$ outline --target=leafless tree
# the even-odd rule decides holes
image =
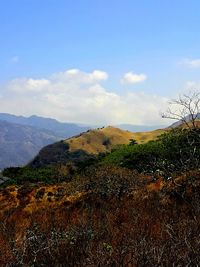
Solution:
[[[178,99],[174,99],[169,102],[170,106],[165,113],[162,113],[162,118],[165,118],[174,120],[179,121],[183,124],[185,124],[187,128],[191,129],[195,129],[198,127],[197,120],[199,118],[200,114],[200,92],[196,91],[192,91],[187,94],[180,95]]]

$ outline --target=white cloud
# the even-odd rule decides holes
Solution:
[[[138,74],[131,72],[127,72],[129,73],[125,73],[121,81],[121,83],[130,83],[130,84],[143,82],[144,81],[148,78],[147,77],[145,74]]]
[[[106,125],[107,124],[132,123],[135,124],[155,124],[166,123],[160,117],[159,112],[165,110],[168,99],[157,95],[152,95],[141,92],[122,92],[121,94],[107,90],[100,82],[108,78],[108,74],[102,71],[95,70],[89,73],[75,69],[53,74],[49,77],[44,79],[21,78],[10,81],[5,87],[0,87],[2,98],[0,98],[0,112],[5,112],[28,116],[34,114],[56,118],[63,121]]]
[[[77,69],[71,69],[65,72],[68,74],[73,75],[79,74],[77,73],[81,72]]]
[[[108,79],[108,75],[106,72],[98,70],[94,70],[93,72],[89,73],[84,72],[79,70],[80,69],[71,69],[63,72],[55,73],[49,78],[55,81],[69,82],[72,81],[74,85],[75,84],[90,84],[95,82],[104,81]]]
[[[23,78],[22,79],[18,79],[12,80],[12,81],[8,83],[7,88],[10,90],[18,92],[24,93],[24,91],[29,92],[34,92],[38,91],[38,92],[49,88],[50,84],[50,81],[45,79],[36,79],[28,78],[30,79]]]
[[[94,70],[92,74],[91,74],[93,78],[97,80],[98,81],[103,80],[107,80],[108,78],[108,74],[106,72],[95,70],[95,72]]]
[[[200,59],[198,58],[196,59],[186,59],[182,60],[181,64],[186,66],[190,68],[199,68],[200,66]]]

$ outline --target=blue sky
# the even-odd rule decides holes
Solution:
[[[133,100],[137,99],[138,95],[144,94],[149,97],[168,98],[172,97],[189,85],[198,86],[200,80],[199,76],[200,70],[200,33],[199,29],[200,21],[200,0],[145,0],[141,1],[130,0],[22,0],[0,0],[0,62],[1,66],[0,77],[0,94],[2,101],[6,102],[12,92],[13,98],[13,106],[17,106],[17,102],[22,96],[10,87],[17,80],[24,89],[23,98],[30,97],[27,93],[27,79],[39,80],[43,79],[50,80],[53,75],[73,69],[77,69],[88,75],[97,70],[107,73],[108,77],[90,82],[86,90],[91,86],[99,85],[107,94],[115,94],[125,105],[131,94],[135,94]],[[140,120],[135,119],[131,120],[126,113],[128,110],[121,111],[124,117],[119,116],[112,120],[114,111],[112,109],[108,122],[97,116],[91,120],[89,110],[84,117],[79,115],[69,116],[70,108],[63,106],[63,110],[68,109],[67,116],[61,116],[62,112],[56,113],[53,106],[48,106],[49,112],[38,108],[20,110],[4,104],[0,109],[1,112],[9,112],[27,115],[34,113],[41,115],[51,116],[64,120],[84,122],[113,123],[119,119],[123,122],[136,123],[159,123],[159,119],[146,121],[142,116]],[[85,94],[85,102],[92,102],[91,95]],[[47,93],[42,95],[44,105],[48,100]],[[73,96],[74,109],[77,109],[75,96]],[[39,97],[38,92],[42,90],[36,89],[35,98]],[[108,102],[101,105],[108,108]],[[69,76],[65,87],[69,86]],[[74,79],[80,79],[78,73]],[[56,96],[61,93],[54,91]],[[78,88],[82,88],[81,81]]]

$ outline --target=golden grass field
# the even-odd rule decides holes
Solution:
[[[109,152],[114,146],[124,144],[128,144],[130,141],[130,139],[135,139],[139,144],[142,143],[147,142],[151,140],[155,140],[158,136],[165,132],[168,129],[160,129],[152,131],[146,132],[135,132],[137,133],[127,131],[117,128],[110,126],[104,128],[91,130],[82,134],[81,135],[77,137],[73,137],[65,140],[69,145],[70,147],[70,151],[74,151],[78,149],[81,149],[91,154],[96,154],[104,152]],[[104,142],[108,141],[106,146]]]

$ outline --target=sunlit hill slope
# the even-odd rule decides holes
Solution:
[[[54,163],[65,163],[70,161],[76,163],[92,157],[92,158],[101,153],[105,153],[109,152],[118,145],[125,144],[129,144],[130,140],[133,139],[140,143],[144,143],[151,140],[155,140],[159,135],[166,131],[165,129],[161,129],[153,131],[148,132],[134,133],[110,126],[109,127],[90,130],[79,135],[54,144],[43,148],[40,152],[30,164],[32,166],[40,167],[44,165],[48,165]]]

